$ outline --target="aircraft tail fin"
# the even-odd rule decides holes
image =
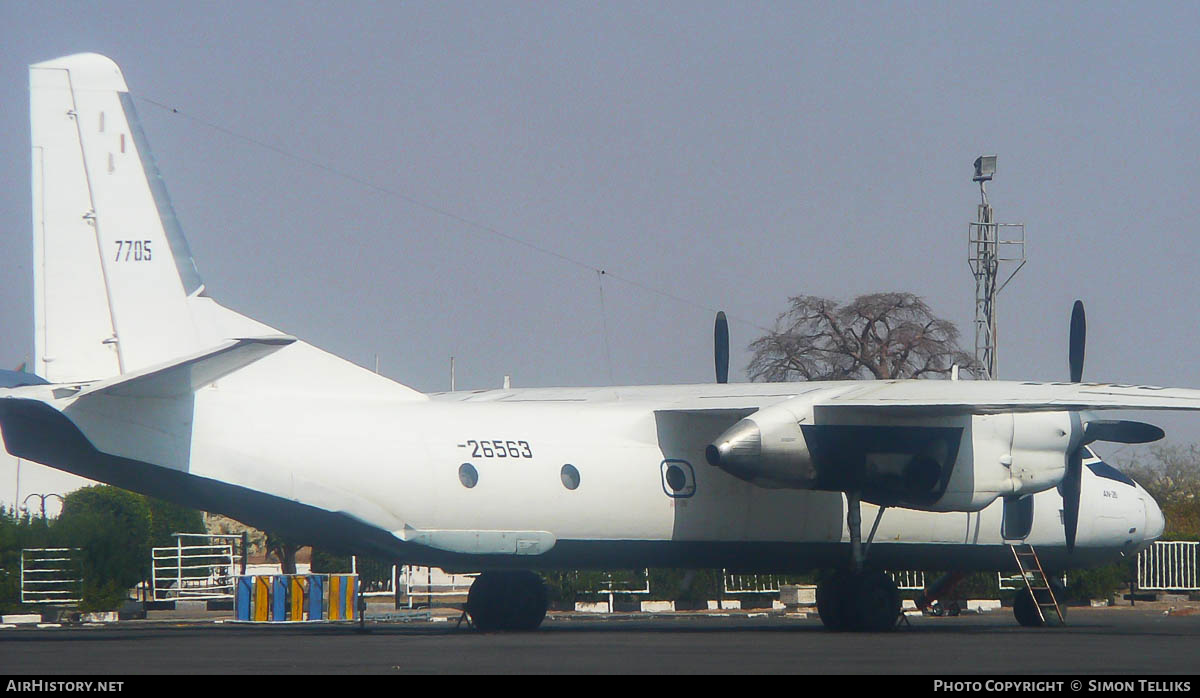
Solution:
[[[30,66],[35,298],[35,373],[53,383],[83,383],[136,374],[197,356],[234,338],[282,335],[278,330],[222,306],[208,297],[140,124],[132,98],[119,67],[110,59],[96,54],[75,54]],[[270,360],[248,365],[227,383],[253,390],[263,388],[329,392],[359,391],[423,399],[420,393],[297,340]]]
[[[114,61],[96,54],[77,54],[33,65],[30,70],[36,333],[36,373],[54,382],[99,379],[130,372],[193,353],[211,344],[197,328],[186,299],[202,291],[203,285],[148,146],[122,74]]]

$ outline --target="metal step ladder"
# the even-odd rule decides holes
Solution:
[[[1047,616],[1047,611],[1052,610],[1059,626],[1065,625],[1065,618],[1063,614],[1038,557],[1032,545],[1025,543],[1009,545],[1031,598],[1033,599],[1043,624],[1050,625]],[[1049,599],[1048,603],[1039,600],[1038,592],[1044,590]]]

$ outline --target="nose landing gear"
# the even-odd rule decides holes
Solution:
[[[1020,625],[1027,627],[1057,627],[1065,624],[1066,605],[1055,599],[1065,599],[1066,591],[1057,581],[1051,580],[1049,584],[1052,589],[1020,589],[1014,597],[1013,610],[1014,616]],[[1039,613],[1039,606],[1043,609]]]
[[[500,631],[534,631],[544,619],[548,606],[547,594],[542,578],[533,572],[522,570],[485,571],[477,577],[469,591],[467,604],[465,609],[475,627],[483,632]]]

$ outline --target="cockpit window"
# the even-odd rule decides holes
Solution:
[[[1131,486],[1136,486],[1133,480],[1108,464],[1102,461],[1097,461],[1085,464],[1095,474],[1100,477],[1124,483]]]

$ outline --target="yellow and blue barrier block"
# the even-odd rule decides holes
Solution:
[[[264,622],[279,623],[345,621],[353,621],[355,616],[355,601],[359,590],[357,574],[311,574],[307,575],[251,575],[239,577],[235,595],[235,620],[241,622]]]
[[[254,615],[252,620],[262,622],[269,620],[270,598],[270,576],[261,576],[255,579],[254,586]]]
[[[305,608],[304,602],[307,592],[307,575],[298,575],[290,577],[289,592],[289,613],[288,618],[293,621],[300,620],[305,620],[304,614]]]
[[[272,577],[271,593],[272,599],[271,618],[275,621],[284,621],[289,620],[287,617],[287,609],[288,583],[289,579],[288,575],[277,575]]]
[[[325,590],[327,586],[326,581],[326,576],[322,575],[310,575],[308,582],[308,598],[309,604],[308,617],[310,621],[320,621],[325,619],[324,606]]]
[[[329,575],[328,604],[328,620],[354,620],[355,605],[354,601],[357,595],[358,587],[358,575]]]

